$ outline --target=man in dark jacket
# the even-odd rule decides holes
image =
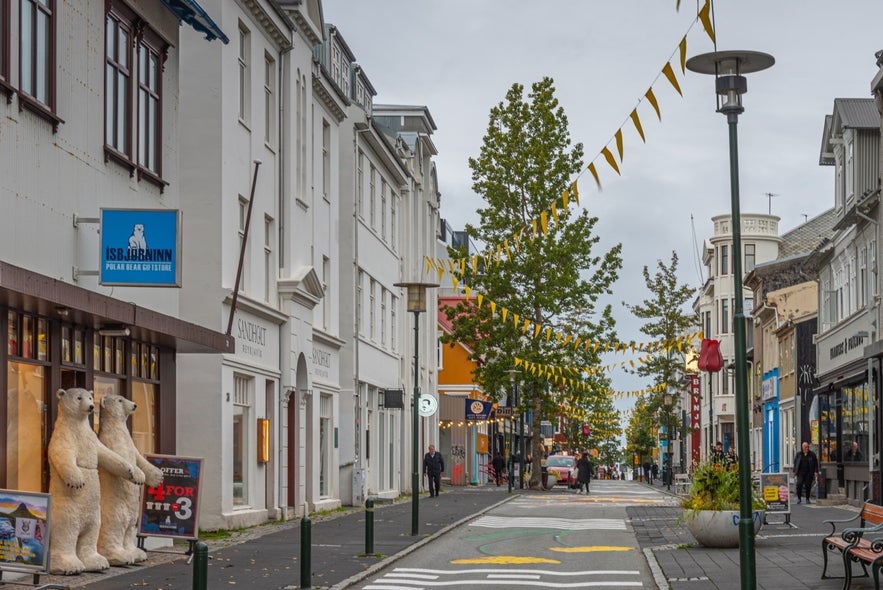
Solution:
[[[798,452],[794,460],[793,471],[796,481],[797,504],[801,504],[801,491],[805,491],[806,503],[811,505],[810,494],[814,479],[819,473],[819,464],[817,456],[810,450],[808,442],[804,441],[800,452]]]
[[[428,476],[429,484],[429,490],[430,496],[436,496],[440,493],[441,474],[444,470],[444,462],[440,453],[437,453],[434,444],[429,444],[429,452],[425,455],[423,463],[423,473],[425,477]]]
[[[493,473],[495,480],[497,486],[500,486],[503,478],[505,466],[505,462],[503,457],[501,453],[497,451],[494,456],[492,463]]]

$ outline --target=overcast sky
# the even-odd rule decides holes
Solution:
[[[695,250],[713,233],[712,216],[730,212],[728,132],[725,116],[715,113],[714,78],[680,70],[676,49],[686,33],[688,57],[715,50],[710,39],[696,20],[696,0],[663,0],[617,0],[610,2],[583,0],[323,0],[325,21],[337,26],[378,93],[376,103],[426,105],[439,129],[434,133],[441,197],[441,215],[456,229],[478,221],[475,211],[484,204],[472,190],[467,158],[478,155],[491,107],[502,101],[513,82],[529,86],[546,75],[552,77],[568,119],[572,140],[583,143],[588,165],[606,145],[614,151],[613,134],[622,127],[625,148],[620,177],[599,160],[603,191],[599,193],[588,172],[579,177],[581,204],[600,219],[597,229],[605,248],[622,241],[624,265],[611,302],[616,304],[619,335],[624,340],[646,341],[637,323],[619,303],[637,304],[647,296],[640,271],[678,252],[682,282],[699,287],[704,278]],[[824,117],[832,113],[834,98],[870,98],[870,82],[878,70],[874,54],[883,48],[883,0],[716,0],[714,10],[718,50],[753,50],[774,55],[774,68],[750,75],[738,129],[742,213],[772,213],[781,217],[780,234],[833,206],[833,168],[818,166]],[[647,385],[619,371],[612,373],[614,389],[627,392]],[[681,98],[659,72],[671,60],[684,94]],[[636,106],[648,141],[643,144],[627,118]],[[641,100],[651,86],[658,99],[663,120],[659,122],[649,103]]]

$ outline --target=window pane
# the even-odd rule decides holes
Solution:
[[[137,408],[132,417],[132,438],[137,449],[143,454],[156,452],[156,385],[135,381],[132,385],[132,401],[137,404]]]
[[[6,487],[19,490],[38,492],[42,491],[42,476],[44,460],[43,449],[47,446],[44,438],[46,431],[44,405],[44,368],[23,363],[9,362],[7,375],[8,383],[7,397],[6,452]]]
[[[15,312],[9,311],[8,314],[8,347],[7,352],[11,355],[19,355],[19,340],[18,323],[17,321],[18,317]]]
[[[107,395],[121,395],[122,387],[120,380],[112,378],[95,376],[93,385],[95,410],[93,413],[93,427],[96,434],[99,430],[100,424],[100,402],[103,397]]]
[[[21,7],[21,39],[20,44],[21,78],[20,82],[23,91],[32,96],[34,95],[33,74],[33,61],[32,46],[34,42],[33,35],[33,13],[34,9],[32,3],[28,1],[23,1]]]
[[[37,360],[48,360],[48,338],[49,338],[47,321],[44,319],[39,319],[37,322],[37,339],[36,343],[37,349]]]
[[[49,85],[48,80],[49,72],[48,68],[49,56],[49,17],[45,14],[41,12],[37,14],[37,38],[36,51],[37,55],[36,62],[36,91],[35,98],[47,105],[49,104],[48,87]]]

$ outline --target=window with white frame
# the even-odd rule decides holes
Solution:
[[[729,270],[729,249],[728,245],[720,245],[720,275],[728,275],[730,271]]]
[[[331,78],[336,84],[340,85],[340,59],[341,51],[336,42],[332,41],[331,50],[331,61],[330,65],[331,71]]]
[[[370,166],[369,181],[369,221],[371,228],[375,228],[376,222],[375,203],[376,205],[376,169],[373,164]]]
[[[143,31],[138,41],[138,156],[139,175],[147,172],[161,178],[161,135],[160,131],[161,109],[161,78],[163,63],[165,59],[166,46],[156,34],[152,34],[148,31]]]
[[[276,69],[275,60],[269,54],[265,54],[264,75],[264,141],[269,146],[274,146],[276,123],[276,110],[275,87]]]
[[[381,238],[385,243],[387,239],[386,230],[387,208],[387,194],[388,186],[386,180],[382,178],[381,183],[380,224],[380,232]]]
[[[381,287],[380,296],[380,343],[382,347],[385,347],[387,342],[387,292],[385,288]]]
[[[364,271],[360,269],[358,272],[356,300],[356,310],[358,327],[358,332],[360,335],[364,335],[364,326],[365,324],[363,310],[364,309],[363,302],[364,293],[365,275]]]
[[[397,320],[398,298],[390,292],[390,347],[393,352],[397,351]]]
[[[242,260],[242,266],[241,279],[239,288],[240,292],[247,292],[248,277],[249,275],[248,271],[249,267],[248,262],[249,259],[248,246],[245,239],[247,218],[249,202],[244,196],[239,195],[238,200],[238,227],[237,232],[238,238],[239,252],[242,252],[244,242],[246,250]]]
[[[232,420],[232,472],[233,502],[234,506],[243,506],[248,504],[249,500],[248,488],[249,481],[248,477],[250,453],[248,449],[251,438],[250,425],[250,414],[252,394],[254,386],[254,378],[242,375],[234,375],[234,388]]]
[[[323,293],[322,301],[323,313],[322,317],[323,325],[323,329],[330,330],[331,318],[332,298],[330,293],[332,276],[331,269],[331,262],[329,256],[322,256],[322,269]]]
[[[270,302],[273,285],[273,278],[275,273],[273,262],[273,251],[272,247],[273,239],[273,219],[265,214],[264,223],[264,302]]]
[[[847,263],[847,277],[846,294],[848,310],[848,315],[854,312],[857,308],[856,264],[854,256],[851,256]]]
[[[752,243],[744,244],[744,264],[743,273],[747,273],[752,271],[755,269],[756,261],[756,245]]]
[[[365,156],[361,149],[358,150],[357,163],[356,188],[357,211],[360,218],[364,219],[364,172]]]
[[[372,278],[369,285],[369,336],[372,341],[376,339],[376,281]]]
[[[858,278],[859,300],[858,304],[860,308],[864,308],[868,302],[868,251],[867,247],[861,247],[859,254],[859,274]]]
[[[719,321],[720,328],[719,332],[722,334],[726,334],[729,333],[730,312],[729,309],[729,301],[723,298],[720,302],[720,323]]]
[[[330,468],[332,460],[333,439],[332,424],[332,396],[322,394],[320,398],[319,435],[319,494],[323,497],[328,497],[330,490]]]
[[[131,160],[132,129],[130,117],[130,101],[132,77],[132,31],[135,15],[124,6],[112,6],[106,18],[105,71],[105,144],[125,158]]]
[[[241,121],[245,123],[249,122],[250,96],[250,32],[244,24],[240,22],[238,31],[239,35],[238,56],[238,72],[239,76],[238,81],[239,90],[238,99],[238,116]]]
[[[330,202],[331,180],[331,128],[329,122],[323,119],[322,124],[322,193],[325,200]]]

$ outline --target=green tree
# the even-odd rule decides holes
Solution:
[[[636,317],[645,321],[639,331],[658,341],[673,342],[698,326],[696,314],[689,310],[689,304],[695,295],[695,289],[687,285],[680,285],[677,278],[678,256],[673,250],[670,264],[666,265],[662,260],[657,260],[657,272],[651,276],[647,265],[643,269],[643,277],[650,296],[637,305],[624,304]],[[665,392],[673,394],[679,390],[685,364],[684,353],[671,346],[660,348],[649,355],[649,360],[635,370],[638,375],[650,378],[653,386],[658,386],[658,393],[648,399],[647,416],[655,415],[658,423],[669,426],[678,424],[679,420],[672,405],[667,406],[662,402]]]
[[[446,311],[453,324],[453,332],[442,339],[446,342],[468,342],[478,365],[474,378],[489,393],[509,391],[507,370],[515,368],[515,356],[548,367],[582,367],[599,365],[598,351],[545,337],[546,329],[587,340],[616,340],[611,306],[601,306],[598,298],[609,293],[622,265],[620,244],[601,254],[595,253],[599,240],[593,232],[598,219],[585,211],[562,207],[562,195],[583,168],[583,145],[571,142],[566,117],[554,94],[553,79],[547,78],[533,84],[526,98],[524,86],[514,83],[501,103],[492,108],[479,156],[469,159],[474,191],[482,197],[486,205],[478,210],[480,224],[465,228],[469,236],[493,252],[505,245],[510,255],[484,256],[481,264],[468,264],[459,269],[459,278],[496,305],[496,313],[486,304],[479,306],[474,298]],[[519,409],[532,411],[532,487],[539,487],[541,451],[540,419],[557,415],[564,406],[587,407],[610,386],[605,376],[568,370],[567,377],[579,382],[579,387],[565,387],[544,375],[521,370],[519,376]],[[548,233],[533,234],[533,224],[551,209],[556,203],[557,223],[550,214]],[[525,328],[524,321],[544,329],[540,336]],[[450,251],[452,257],[467,256],[465,252]],[[507,321],[501,321],[502,308],[507,311]]]

